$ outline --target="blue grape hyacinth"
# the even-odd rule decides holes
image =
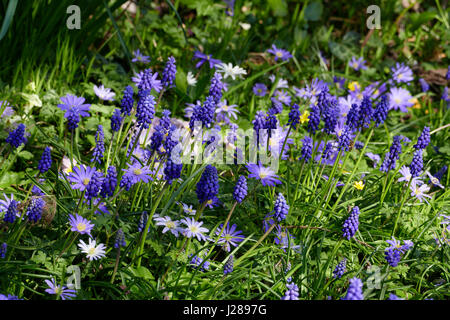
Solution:
[[[281,192],[279,193],[274,205],[274,217],[280,222],[285,219],[289,211],[289,207],[290,208]]]
[[[17,148],[22,144],[26,144],[27,140],[25,136],[25,130],[26,126],[23,123],[19,124],[15,130],[11,131],[6,139],[6,142],[10,144],[12,147]]]
[[[27,209],[26,214],[29,220],[35,223],[41,219],[42,213],[45,205],[45,201],[41,198],[33,198],[28,208]]]
[[[349,240],[355,235],[358,229],[359,223],[359,216],[360,212],[358,206],[355,206],[352,210],[348,219],[344,222],[342,231],[343,233],[343,237]]]
[[[50,147],[47,146],[44,151],[40,160],[38,164],[38,171],[39,169],[40,173],[44,173],[48,171],[50,169],[52,162],[51,155],[51,151]]]
[[[247,180],[245,176],[242,175],[239,177],[234,189],[233,194],[234,199],[239,203],[242,203],[247,194]]]
[[[351,279],[350,278],[350,283],[346,296],[341,300],[364,300],[362,289],[363,285],[361,279],[355,277]]]

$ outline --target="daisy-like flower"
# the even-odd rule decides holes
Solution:
[[[0,199],[0,213],[5,212],[7,211],[9,206],[10,206],[12,200],[14,200],[14,195],[12,194],[11,193],[10,198],[5,194],[3,194],[4,199]]]
[[[91,261],[93,260],[97,260],[105,256],[106,250],[105,252],[106,246],[100,242],[97,246],[96,240],[89,238],[89,243],[87,244],[82,240],[80,239],[78,246],[82,252],[87,254],[87,258]]]
[[[76,290],[70,289],[64,286],[57,285],[54,278],[51,279],[53,280],[45,280],[46,283],[49,287],[50,288],[45,290],[45,291],[50,294],[59,295],[59,298],[60,296],[62,300],[70,299],[76,296]]]
[[[443,189],[445,188],[440,182],[440,180],[436,177],[432,175],[431,174],[429,171],[426,171],[426,173],[429,178],[431,182],[434,186],[437,186]]]
[[[66,111],[65,115],[64,116],[69,119],[75,118],[80,116],[84,117],[88,117],[89,115],[88,111],[89,111],[91,105],[89,104],[84,104],[85,100],[85,98],[68,94],[64,97],[59,98],[63,102],[62,104],[58,104],[58,106],[61,110]]]
[[[99,86],[94,85],[94,89],[93,87],[94,92],[101,100],[108,101],[114,101],[114,99],[115,93],[110,90],[112,89],[108,88],[105,88],[103,84],[102,85],[98,87]]]
[[[224,114],[228,117],[230,118],[232,117],[236,120],[238,119],[237,114],[240,113],[237,109],[238,106],[236,105],[229,105],[227,104],[227,100],[223,100],[218,104],[216,109],[215,112],[218,113]]]
[[[286,61],[293,57],[289,52],[289,51],[282,49],[276,47],[275,44],[273,44],[271,49],[268,49],[267,52],[272,53],[275,57],[275,61],[278,61],[280,58],[282,61]]]
[[[208,232],[210,231],[206,228],[200,226],[204,223],[203,222],[197,221],[196,222],[194,218],[189,218],[189,217],[182,219],[181,222],[186,225],[186,227],[183,231],[184,236],[188,237],[189,238],[195,237],[200,241],[204,241],[208,240],[207,236],[206,236],[202,233]]]
[[[392,78],[395,82],[400,83],[405,82],[405,83],[409,82],[413,80],[413,73],[411,69],[407,66],[402,63],[396,63],[395,67],[392,67],[391,70],[393,74]]]
[[[223,224],[221,224],[217,229],[215,233],[218,237],[220,234],[220,237],[217,243],[222,245],[225,251],[230,252],[231,248],[230,246],[236,247],[238,243],[243,241],[245,238],[242,233],[242,231],[236,231],[236,224],[233,224],[230,228],[230,224],[227,224],[226,228],[224,229],[222,233],[221,234],[222,227],[223,229]]]
[[[0,118],[5,118],[13,115],[14,113],[14,111],[10,105],[8,101],[0,101],[0,110],[5,104],[3,111],[0,115]]]
[[[425,202],[429,202],[424,198],[430,198],[431,200],[432,196],[425,193],[430,190],[430,187],[425,184],[420,185],[418,181],[414,179],[411,182],[410,188],[411,190],[411,196],[415,196],[421,203],[423,199]]]
[[[282,78],[279,78],[277,83],[275,89],[289,88],[288,81]],[[275,82],[276,78],[277,77],[273,74],[269,76],[269,80],[273,83]]]
[[[354,55],[351,60],[349,62],[349,66],[355,70],[357,71],[360,70],[366,70],[367,68],[365,65],[366,61],[361,57],[360,57],[357,59]]]
[[[308,110],[306,110],[301,114],[300,119],[300,123],[303,124],[308,122],[309,121],[309,117],[310,113]]]
[[[392,87],[388,95],[389,103],[389,109],[399,110],[402,112],[408,112],[407,108],[413,106],[414,103],[411,101],[412,97],[410,93],[407,89]]]
[[[132,184],[135,184],[141,181],[142,181],[147,184],[150,180],[154,180],[153,179],[150,175],[154,173],[147,167],[149,166],[143,166],[138,162],[133,163],[135,164],[128,164],[128,168],[127,169],[123,169],[121,170],[125,171],[124,178],[125,176],[130,180]]]
[[[226,64],[227,63],[221,63],[216,66],[217,70],[217,72],[225,74],[224,75],[224,79],[228,78],[226,77],[231,77],[235,81],[236,77],[240,77],[247,74],[247,71],[242,68],[238,66],[234,66],[230,63]]]
[[[75,216],[71,215],[69,215],[69,222],[71,227],[71,231],[77,232],[81,234],[86,234],[91,235],[90,233],[94,226],[90,221],[77,214]]]
[[[181,204],[183,209],[184,213],[191,215],[195,215],[197,210],[193,209],[193,205],[188,205],[184,203],[178,203]]]
[[[172,221],[170,217],[169,216],[161,217],[157,217],[153,219],[158,222],[155,224],[158,226],[162,226],[164,227],[162,233],[167,233],[165,232],[170,231],[174,236],[178,237],[180,231],[181,231],[179,227],[179,221]]]
[[[416,184],[420,185],[424,183],[417,177],[412,177],[411,170],[410,172],[410,167],[406,166],[402,166],[399,171],[399,173],[403,176],[396,181],[399,182],[405,181],[407,184],[412,179],[411,183],[416,182]]]
[[[134,58],[133,57],[132,62],[138,62],[143,63],[145,64],[150,62],[150,57],[142,54],[138,48],[137,50],[133,52]]]
[[[275,93],[277,100],[281,102],[287,106],[289,106],[291,103],[291,97],[288,93],[287,91],[281,90],[277,90]]]
[[[68,157],[64,156],[62,160],[62,169],[63,173],[67,175],[71,173],[73,170],[72,166],[71,161]],[[74,167],[75,166],[77,165],[77,161],[74,159],[72,159]]]
[[[250,173],[247,178],[254,178],[258,180],[261,180],[261,182],[263,186],[273,186],[276,184],[281,184],[281,181],[279,180],[279,176],[275,174],[275,172],[269,167],[264,167],[261,163],[255,164],[250,163],[246,165],[246,167]]]
[[[267,86],[262,83],[256,83],[253,88],[253,93],[257,96],[265,96],[267,93]]]
[[[131,79],[135,84],[137,87],[141,81],[144,74],[144,71],[140,71],[139,73],[134,72],[134,75]]]
[[[355,181],[353,184],[354,187],[358,190],[362,190],[364,189],[364,185],[365,186],[363,181]]]
[[[197,80],[191,71],[189,71],[187,75],[187,84],[190,86],[195,86],[197,84]]]
[[[72,185],[72,189],[78,189],[81,191],[85,191],[87,186],[91,180],[96,171],[96,168],[83,165],[81,165],[81,166],[73,168],[73,171],[69,174],[68,178],[69,182],[73,183]]]
[[[368,152],[364,154],[369,158],[369,159],[373,161],[374,164],[373,165],[374,169],[376,167],[378,163],[381,159],[382,158],[378,155],[370,152]]]
[[[200,68],[205,62],[209,63],[209,65],[211,69],[222,62],[221,60],[212,58],[212,55],[207,55],[199,51],[195,51],[193,57],[193,59],[199,59],[199,63],[198,61],[195,67],[198,68]]]

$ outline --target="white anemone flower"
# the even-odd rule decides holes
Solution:
[[[81,252],[86,253],[89,260],[96,260],[101,258],[105,256],[105,251],[106,247],[105,245],[101,243],[97,245],[95,240],[91,238],[89,238],[89,243],[87,244],[82,240],[79,241],[81,242],[77,245],[80,247]]]

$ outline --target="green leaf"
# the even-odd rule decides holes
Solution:
[[[154,276],[152,274],[147,268],[143,266],[140,266],[136,268],[131,268],[130,266],[130,271],[136,276],[141,278],[150,280],[154,280]]]
[[[33,158],[34,157],[32,153],[28,151],[22,150],[24,151],[19,152],[18,156],[21,158],[26,159],[24,160],[29,160]]]
[[[323,6],[321,1],[315,1],[308,4],[308,5],[305,10],[305,19],[311,21],[319,21],[323,11]]]
[[[8,188],[14,185],[20,184],[21,180],[23,179],[24,173],[22,172],[19,173],[15,172],[7,172],[1,177],[0,182],[0,188]]]
[[[268,0],[268,3],[273,12],[274,16],[279,17],[283,17],[287,15],[288,11],[287,3],[283,0]]]

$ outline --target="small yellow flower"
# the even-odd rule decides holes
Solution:
[[[361,190],[364,188],[364,184],[363,181],[355,181],[353,185],[356,189]]]
[[[359,91],[361,87],[359,83],[357,81],[353,81],[348,84],[348,89],[351,91]]]
[[[413,98],[408,101],[414,104],[412,108],[416,109],[420,109],[421,108],[421,104],[419,102],[417,98]]]
[[[309,111],[305,110],[300,117],[300,120],[301,124],[302,124],[306,122],[306,124],[309,120],[310,111],[309,113]]]

